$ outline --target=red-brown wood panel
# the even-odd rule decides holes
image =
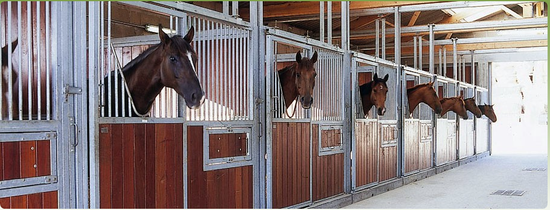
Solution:
[[[378,130],[375,122],[356,122],[356,146],[355,150],[356,154],[355,161],[356,159],[356,185],[357,187],[373,183],[377,181],[378,165]]]
[[[7,198],[0,198],[0,207],[3,208],[9,208],[11,207],[10,202],[10,197],[5,197]]]
[[[388,180],[397,176],[397,146],[388,146],[386,147],[384,146],[380,148],[380,181],[383,181]]]
[[[189,126],[187,131],[188,137],[188,181],[189,185],[188,190],[188,208],[251,208],[253,207],[252,166],[247,166],[208,171],[203,171],[203,128],[200,126]],[[229,138],[238,139],[238,135],[230,134],[221,134],[221,138]]]
[[[133,208],[153,208],[157,207],[170,208],[183,207],[183,187],[182,177],[176,178],[176,174],[183,174],[183,159],[181,158],[183,153],[182,138],[183,124],[114,124],[112,125],[101,125],[100,140],[100,185],[101,208],[112,208],[116,207]]]
[[[341,138],[336,130],[332,130],[328,132],[321,132],[321,136],[318,135],[319,131],[319,125],[312,125],[313,171],[314,171],[312,179],[314,185],[312,189],[313,201],[314,201],[333,196],[338,194],[343,193],[343,186],[344,182],[343,177],[343,166],[344,162],[342,153],[337,154],[320,156],[319,153],[319,138],[321,138],[321,142],[334,142],[336,138]],[[327,140],[322,139],[327,137]]]
[[[273,136],[272,140],[273,154],[272,162],[273,186],[273,208],[281,208],[291,206],[308,201],[310,197],[310,180],[309,171],[310,165],[309,152],[310,144],[309,133],[310,135],[309,123],[295,123],[286,122],[282,123],[273,123]]]
[[[58,192],[56,191],[51,191],[53,192],[49,192],[43,193],[43,208],[58,208]]]
[[[38,176],[42,176],[51,175],[51,170],[50,145],[50,141],[37,141],[36,146],[37,155],[36,153],[37,161],[37,174]]]
[[[24,142],[20,142],[21,156],[21,161],[20,165],[21,169],[21,178],[25,178],[36,177],[36,174],[37,175],[35,166],[36,164],[36,141],[22,141]]]
[[[16,179],[21,178],[20,169],[21,162],[20,151],[20,143],[18,142],[7,142],[3,143],[3,158],[4,162],[3,166],[4,168],[3,173],[4,171],[4,177],[3,175],[4,180]]]
[[[209,150],[210,154],[209,154],[211,158],[219,158],[241,156],[245,156],[247,151],[246,144],[246,134],[242,133],[233,133],[229,134],[211,134],[209,137]]]
[[[8,209],[8,208],[25,209],[29,208],[30,209],[54,208],[58,208],[57,190],[51,192],[39,193],[10,197],[0,198],[0,207]]]

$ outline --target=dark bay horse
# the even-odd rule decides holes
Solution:
[[[442,106],[435,90],[433,87],[433,81],[428,83],[420,84],[413,87],[407,89],[408,102],[409,108],[409,113],[412,114],[415,108],[422,102],[426,104],[431,108],[438,114],[441,113]]]
[[[15,89],[17,87],[16,82],[18,77],[17,73],[13,68],[6,71],[12,71],[12,80],[10,84],[8,84],[9,78],[4,78],[7,77],[7,73],[4,73],[4,69],[7,69],[9,65],[8,60],[9,53],[8,44],[1,49],[2,53],[2,57],[1,59],[2,63],[0,71],[0,75],[2,86],[2,98],[1,96],[2,103],[1,112],[4,119],[8,119],[8,100],[12,101],[12,112],[14,117],[20,113],[17,112],[18,106],[18,100],[12,100],[16,98],[15,97],[15,93],[10,99],[9,97],[8,92],[8,85],[12,85]],[[18,39],[17,39],[11,43],[12,47],[12,53],[14,52],[18,44]]]
[[[440,100],[442,106],[442,110],[440,114],[441,115],[445,115],[448,111],[452,111],[456,113],[464,119],[468,119],[467,110],[466,112],[465,103],[462,95],[456,97],[444,98]]]
[[[197,60],[197,55],[191,45],[194,34],[194,30],[192,26],[184,37],[177,35],[170,37],[160,29],[159,32],[160,43],[149,48],[122,68],[122,71],[134,104],[135,111],[132,111],[132,116],[143,116],[148,114],[156,97],[161,91],[166,86],[174,89],[179,95],[183,97],[187,106],[192,109],[197,108],[203,103],[205,94],[198,79],[196,74]],[[106,99],[105,116],[107,116],[109,108],[114,116],[114,99],[110,106]],[[119,103],[118,108],[121,114],[122,107],[120,102],[123,98],[119,98]],[[105,85],[108,81],[108,77],[104,77]],[[111,72],[111,80],[114,80],[113,72]],[[123,81],[119,73],[118,76],[119,81]],[[119,88],[119,97],[121,96],[121,88]],[[106,85],[105,94],[109,91]],[[110,91],[113,98],[114,96],[114,91]],[[112,85],[115,82],[111,81]]]
[[[376,106],[377,111],[378,115],[384,115],[385,111],[385,105],[386,97],[388,90],[387,84],[386,83],[388,79],[389,74],[386,74],[384,78],[378,78],[378,75],[375,73],[372,81],[364,84],[360,86],[360,92],[363,108],[364,113],[367,117],[369,111],[373,105]]]
[[[476,105],[475,100],[474,98],[467,98],[469,99],[464,99],[465,106],[466,110],[470,111],[472,113],[478,118],[480,118],[482,115],[482,113],[478,106]]]
[[[280,81],[283,91],[283,96],[285,100],[286,109],[295,99],[299,99],[304,109],[309,109],[313,103],[313,99],[312,95],[315,84],[315,78],[317,74],[314,68],[314,64],[317,60],[317,52],[314,53],[311,59],[307,58],[302,58],[299,50],[296,55],[296,62],[291,65],[284,68],[278,71]]]
[[[485,104],[486,105],[478,105],[479,109],[481,110],[482,114],[487,116],[492,122],[496,122],[497,121],[497,117],[495,113],[494,112],[493,105],[489,105]]]

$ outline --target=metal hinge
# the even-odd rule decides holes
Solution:
[[[71,94],[75,94],[79,95],[82,94],[82,89],[80,87],[76,87],[67,85],[66,84],[64,88],[65,102],[69,101],[68,100],[68,95]]]

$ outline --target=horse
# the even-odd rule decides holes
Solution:
[[[409,109],[409,113],[412,114],[415,108],[422,102],[426,104],[431,108],[438,114],[442,112],[442,106],[434,88],[433,87],[433,81],[428,83],[420,84],[413,87],[407,89],[407,93]]]
[[[122,68],[123,80],[120,74],[116,75],[121,83],[126,82],[133,104],[132,116],[147,116],[156,97],[165,86],[174,89],[179,95],[183,97],[187,106],[192,109],[198,108],[204,101],[205,95],[197,76],[196,69],[198,57],[191,45],[194,34],[194,29],[192,26],[184,37],[177,35],[170,37],[160,29],[159,32],[160,43],[152,46],[146,50]],[[105,117],[110,109],[114,116],[115,110],[114,100],[111,100],[105,104],[104,115]],[[119,101],[123,100],[121,92],[123,87],[119,89],[119,100],[118,108],[120,114],[123,107]],[[111,83],[114,84],[114,72],[111,72]],[[106,84],[105,89],[105,93],[109,93],[109,88]],[[108,83],[108,77],[104,77],[104,84]],[[114,91],[111,89],[111,95],[114,96]]]
[[[12,112],[15,119],[19,112],[17,111],[18,107],[18,100],[13,100],[15,96],[10,97],[8,94],[8,85],[12,85],[14,87],[18,87],[15,84],[17,81],[18,76],[16,71],[13,68],[7,71],[12,71],[12,80],[10,84],[8,84],[8,77],[7,73],[3,70],[9,66],[8,60],[9,52],[8,45],[1,48],[2,54],[1,60],[2,62],[0,73],[0,75],[2,86],[2,97],[0,97],[2,101],[2,106],[1,110],[2,114],[2,118],[7,119],[8,117],[8,100],[12,100]],[[18,44],[18,39],[17,39],[11,43],[12,49],[12,53],[14,52]]]
[[[368,111],[372,108],[373,104],[376,107],[378,115],[384,115],[385,111],[386,111],[385,107],[385,103],[386,97],[388,90],[387,84],[386,83],[388,79],[389,74],[386,74],[384,78],[378,78],[378,76],[375,72],[373,80],[360,86],[360,91],[361,99],[363,107],[363,111],[365,115],[368,115]]]
[[[278,74],[282,88],[283,92],[284,101],[287,109],[293,101],[297,99],[301,102],[302,108],[309,109],[313,103],[313,99],[312,95],[315,84],[315,78],[317,74],[315,70],[314,65],[317,60],[317,52],[315,52],[311,58],[302,58],[299,50],[296,55],[296,62],[291,65],[287,66],[282,69],[278,70]]]
[[[480,118],[482,115],[482,113],[478,106],[476,105],[475,100],[474,98],[467,98],[469,99],[464,99],[465,106],[466,110],[470,111],[472,113],[478,118]]]
[[[468,119],[467,110],[466,112],[465,103],[462,95],[459,95],[461,96],[440,99],[440,102],[442,106],[442,110],[440,114],[440,116],[445,115],[448,111],[452,111],[456,113],[464,119]]]
[[[486,105],[478,105],[479,109],[481,110],[482,114],[488,117],[493,123],[497,121],[497,118],[493,108],[494,105],[490,105],[484,104]]]

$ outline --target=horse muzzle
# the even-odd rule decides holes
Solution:
[[[312,104],[313,104],[313,97],[309,96],[310,97],[300,97],[300,101],[302,105],[302,108],[306,109],[310,109]]]
[[[383,116],[385,114],[386,110],[385,108],[378,108],[377,111],[378,111],[378,115]]]
[[[205,92],[201,90],[201,92],[199,93],[193,93],[191,96],[191,100],[189,101],[186,100],[186,102],[187,106],[191,109],[196,109],[198,108],[204,103],[205,99]]]

